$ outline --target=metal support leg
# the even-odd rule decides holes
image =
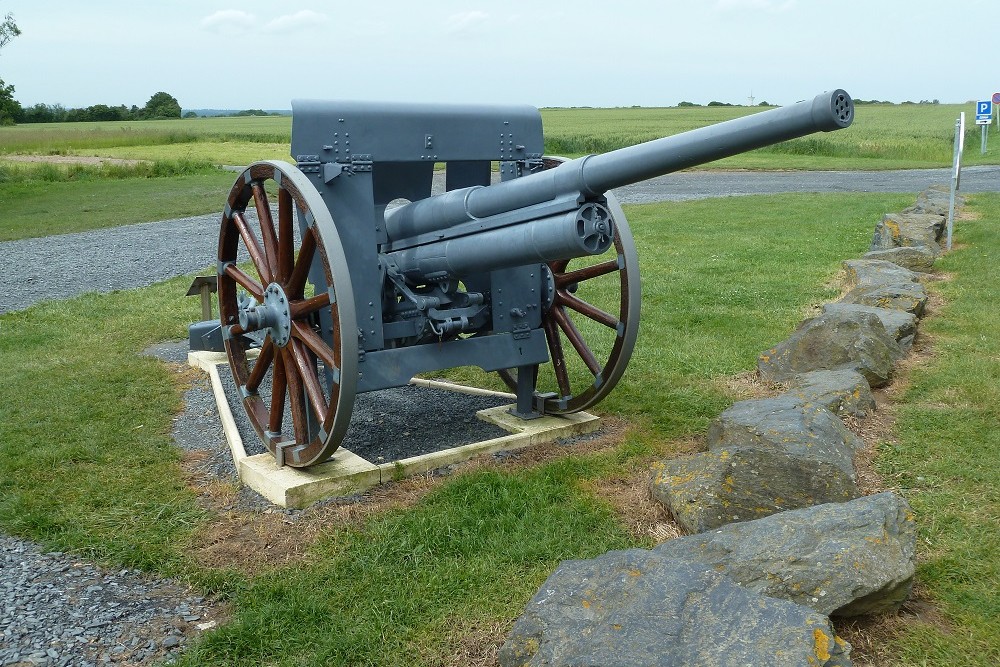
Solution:
[[[543,415],[535,409],[534,394],[538,368],[537,364],[517,367],[516,406],[510,411],[514,416],[526,420],[535,419]]]

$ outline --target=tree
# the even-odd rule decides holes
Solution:
[[[0,78],[0,125],[13,125],[22,114],[22,110],[21,106],[13,97],[14,89],[14,85],[5,85],[4,81]]]
[[[163,118],[181,118],[181,107],[177,99],[165,92],[156,92],[146,104],[141,113],[142,117],[146,119]]]
[[[0,49],[8,43],[15,37],[22,33],[16,24],[11,13],[7,13],[2,23],[0,23]]]

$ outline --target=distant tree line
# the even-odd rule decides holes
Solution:
[[[204,115],[215,117],[243,117],[266,116],[280,116],[285,114],[277,112],[268,112],[261,109],[248,109],[246,110],[227,112],[217,112],[213,111]],[[201,116],[195,111],[186,111],[183,116],[185,118],[195,118]]]
[[[115,121],[181,118],[181,108],[176,98],[165,92],[156,92],[143,107],[122,105],[114,106],[99,104],[83,108],[66,108],[59,104],[50,105],[44,104],[36,104],[30,107],[23,108],[18,104],[11,115],[16,123],[44,123],[94,121]]]
[[[894,105],[895,103],[888,101],[882,101],[875,99],[870,100],[854,99],[855,105]],[[941,104],[937,98],[932,100],[920,100],[919,102],[915,102],[907,100],[900,103],[902,105],[913,105],[917,104],[924,105],[936,105]]]
[[[713,107],[725,107],[746,106],[744,105],[737,105],[730,103],[716,101],[712,101],[704,106]],[[681,107],[701,107],[703,105],[687,101],[682,101],[676,106]],[[755,106],[762,107],[767,107],[772,106],[768,101],[763,101]]]

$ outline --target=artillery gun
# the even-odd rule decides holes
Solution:
[[[807,101],[598,155],[571,160],[543,157],[542,123],[538,109],[526,106],[379,104],[306,100],[293,102],[292,151],[297,165],[269,160],[252,164],[235,181],[222,216],[218,250],[218,288],[222,339],[250,423],[281,466],[309,467],[330,458],[346,435],[356,394],[405,385],[416,374],[469,365],[498,373],[516,394],[515,413],[523,417],[578,412],[601,401],[622,377],[636,342],[640,308],[638,261],[633,236],[611,189],[814,132],[844,129],[853,121],[853,102],[847,93],[839,89]],[[431,195],[436,165],[444,165],[445,193]],[[494,163],[499,163],[499,182],[491,183]]]

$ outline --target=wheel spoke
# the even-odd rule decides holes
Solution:
[[[567,260],[557,260],[549,263],[549,266],[552,272],[557,275],[565,272],[570,260],[566,259]]]
[[[312,264],[316,248],[316,231],[312,228],[308,228],[303,234],[300,250],[285,290],[287,295],[291,299],[301,299],[308,274]]]
[[[261,284],[246,273],[235,264],[229,264],[225,270],[225,274],[231,278],[246,290],[259,302],[263,302],[264,296],[264,290]]]
[[[293,339],[290,346],[300,374],[306,394],[313,412],[319,423],[326,422],[327,408],[324,395],[321,387],[314,363],[308,350],[300,341]]]
[[[254,196],[254,200],[263,241],[265,256],[272,281],[279,277],[278,241],[267,195],[263,185],[260,181],[252,181],[251,186]]]
[[[279,280],[284,283],[288,281],[291,275],[294,263],[293,199],[288,190],[281,187],[278,192],[278,257],[277,268]]]
[[[565,273],[554,275],[555,283],[557,288],[563,288],[581,282],[618,271],[620,268],[618,260],[616,259],[586,267]]]
[[[286,374],[287,388],[288,392],[295,439],[296,443],[303,445],[309,441],[309,437],[307,421],[307,413],[303,398],[303,390],[301,377],[292,350],[286,346],[281,351],[283,364]]]
[[[259,274],[261,281],[265,283],[272,282],[269,268],[265,254],[258,240],[249,226],[241,211],[233,211],[232,218],[237,227],[253,263]]]
[[[601,373],[601,367],[596,358],[583,339],[579,331],[570,319],[563,308],[557,306],[550,309],[549,316],[553,318],[559,326],[588,368],[595,377]]]
[[[322,338],[305,323],[298,321],[294,321],[292,327],[292,335],[300,341],[320,359],[330,369],[339,369],[339,364],[335,354],[334,350],[330,348]]]
[[[311,298],[300,301],[296,301],[289,303],[290,314],[293,319],[300,319],[314,312],[330,305],[330,299],[329,294],[324,292]]]
[[[283,355],[279,353],[275,356],[274,363],[274,370],[272,374],[272,383],[270,409],[268,421],[268,431],[276,434],[281,432],[284,414],[284,407],[287,391],[287,378],[284,365]]]
[[[571,386],[566,366],[558,325],[552,317],[546,317],[543,323],[550,354],[551,360],[559,389],[561,397],[567,397],[572,395]]]
[[[253,368],[247,380],[245,387],[248,392],[257,393],[262,382],[266,375],[267,371],[270,367],[274,358],[275,347],[271,338],[269,336],[263,345]]]
[[[564,290],[557,291],[556,303],[566,306],[599,323],[613,329],[618,329],[619,319],[594,306],[584,301]]]

